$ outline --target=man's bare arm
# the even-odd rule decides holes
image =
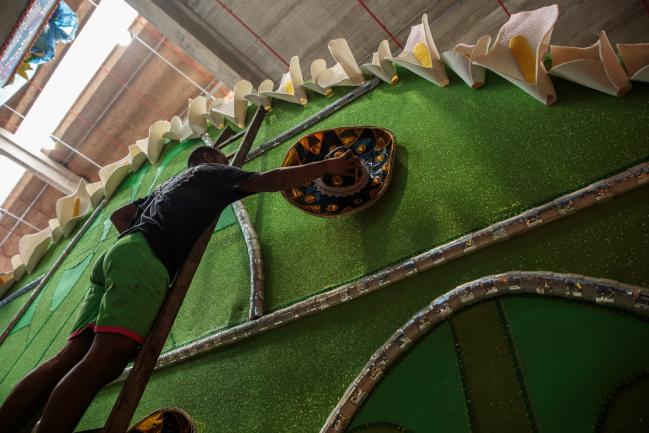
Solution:
[[[130,221],[135,215],[137,211],[137,207],[134,203],[130,203],[115,211],[111,216],[111,221],[118,231],[119,233],[123,233],[129,226]]]
[[[314,179],[327,175],[353,176],[360,163],[357,157],[354,157],[350,151],[339,157],[294,167],[284,167],[261,173],[255,176],[241,186],[242,189],[251,192],[269,192],[282,191],[292,187],[304,184]]]

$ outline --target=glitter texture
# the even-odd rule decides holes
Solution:
[[[155,373],[135,418],[141,417],[158,407],[176,405],[184,408],[195,418],[204,431],[217,431],[224,428],[233,433],[256,431],[283,432],[317,432],[345,390],[372,354],[393,332],[433,298],[465,282],[486,275],[517,269],[567,272],[615,279],[649,287],[649,269],[644,265],[649,259],[649,224],[646,220],[649,204],[645,191],[641,189],[527,234],[424,273],[368,296],[301,320],[215,352]],[[118,391],[114,385],[103,392],[80,427],[89,428],[101,425]],[[589,329],[595,339],[597,333]]]
[[[396,87],[381,86],[305,132],[346,125],[381,125],[396,134],[397,151],[392,183],[382,199],[367,212],[325,221],[295,211],[280,195],[263,194],[244,199],[258,231],[264,257],[267,283],[266,310],[274,310],[295,300],[369,273],[413,254],[488,225],[614,173],[649,157],[646,139],[649,134],[649,86],[638,84],[625,98],[614,98],[568,82],[555,80],[560,102],[551,107],[544,106],[494,74],[488,74],[487,85],[477,92],[456,80],[446,88],[438,88],[400,68],[402,79]],[[250,170],[268,170],[279,166],[294,138],[243,167]],[[314,257],[328,257],[315,274],[313,269]],[[344,244],[344,255],[338,248]]]
[[[639,83],[623,98],[614,98],[565,81],[554,80],[559,100],[553,107],[543,106],[515,87],[490,73],[485,86],[477,92],[456,79],[446,88],[439,88],[401,69],[397,86],[383,85],[303,133],[344,125],[374,124],[394,130],[397,140],[395,172],[390,188],[376,206],[357,215],[324,221],[293,209],[279,194],[262,194],[244,199],[260,237],[266,275],[266,310],[273,310],[510,216],[649,158],[646,138],[649,134],[649,86]],[[135,419],[163,406],[182,406],[197,420],[200,431],[316,432],[369,356],[405,321],[435,297],[464,282],[490,274],[518,269],[576,273],[649,286],[649,202],[646,186],[619,197],[472,254],[359,299],[155,373]],[[245,245],[238,227],[233,224],[214,234],[165,350],[246,319],[249,296],[249,275]],[[84,274],[55,312],[49,311],[50,302],[63,270],[78,262],[84,254],[99,254],[111,245],[117,234],[112,227],[100,243],[105,218],[131,198],[134,189],[123,186],[45,288],[30,325],[13,334],[0,347],[4,368],[0,375],[0,399],[6,396],[22,375],[62,347],[88,283]],[[263,143],[334,101],[330,98],[314,96],[306,107],[276,102],[254,143]],[[88,412],[80,428],[98,427],[104,422],[119,387],[108,387]],[[279,166],[292,139],[244,166],[251,170],[268,170]],[[157,184],[182,170],[192,146],[186,147],[159,175]],[[158,169],[146,162],[136,197],[147,193]],[[65,246],[61,242],[49,253],[33,275],[40,275]],[[26,295],[0,309],[0,323],[7,322]],[[592,398],[603,398],[598,387]],[[505,305],[508,318],[515,312]],[[348,90],[336,89],[336,98]]]

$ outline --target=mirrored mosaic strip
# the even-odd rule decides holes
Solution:
[[[0,50],[0,87],[4,87],[6,83],[10,81],[18,67],[48,21],[51,15],[56,10],[59,0],[30,0],[19,17],[13,28],[7,36]]]
[[[346,302],[408,278],[417,273],[425,271],[507,239],[528,232],[546,224],[607,200],[649,183],[649,162],[645,162],[619,173],[515,216],[459,238],[327,292],[319,294],[263,316],[255,321],[249,322],[206,336],[188,344],[163,354],[159,358],[156,368],[160,368],[180,362],[202,353],[224,346],[283,324]],[[128,368],[119,380],[128,373]]]
[[[321,429],[319,433],[332,433],[344,431],[350,421],[385,373],[403,354],[432,329],[452,314],[480,301],[505,295],[522,294],[558,297],[605,305],[647,317],[649,317],[649,289],[615,281],[572,274],[562,274],[546,272],[530,272],[518,271],[484,277],[464,284],[438,297],[416,314],[393,334],[370,358],[354,381],[347,389]]]
[[[258,236],[250,217],[245,207],[241,201],[233,202],[234,212],[242,232],[246,246],[249,260],[250,278],[250,291],[249,320],[255,320],[263,315],[264,301],[264,283],[263,260]]]

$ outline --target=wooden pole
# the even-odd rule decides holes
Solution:
[[[212,223],[196,242],[169,290],[165,300],[157,315],[156,319],[136,359],[133,369],[122,389],[102,433],[125,433],[128,427],[150,377],[158,357],[160,354],[204,252],[210,239],[216,223]]]
[[[259,130],[267,112],[263,107],[258,107],[249,126],[233,161],[231,164],[236,167],[241,167],[245,161],[251,148],[255,138]]]
[[[214,146],[218,149],[221,149],[231,144],[240,138],[245,134],[246,130],[241,131],[236,133],[229,127],[225,127],[230,131],[229,133],[223,132],[222,135],[227,134],[222,141],[220,136],[218,137],[216,142]]]
[[[221,147],[225,147],[229,143],[229,139],[233,136],[234,132],[228,125],[225,125],[225,126],[223,130],[216,139],[214,143],[213,142],[213,147],[220,149]],[[226,143],[225,145],[222,143]]]
[[[215,220],[201,236],[195,244],[182,266],[170,289],[153,325],[146,338],[133,367],[120,393],[102,433],[123,433],[127,430],[167,338],[209,241],[216,225]],[[243,164],[252,145],[265,115],[265,110],[261,107],[256,113],[244,136],[243,140],[232,164],[239,167]]]

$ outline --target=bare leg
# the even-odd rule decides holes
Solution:
[[[139,344],[127,337],[119,334],[96,333],[91,347],[86,355],[56,386],[47,403],[37,433],[72,433],[85,411],[101,388],[106,384],[119,377],[125,367],[137,352]]]
[[[67,342],[64,348],[54,357],[37,367],[21,380],[15,387],[0,408],[0,425],[5,432],[17,432],[40,411],[47,401],[52,391],[57,384],[87,353],[93,340],[93,333],[87,331]]]

